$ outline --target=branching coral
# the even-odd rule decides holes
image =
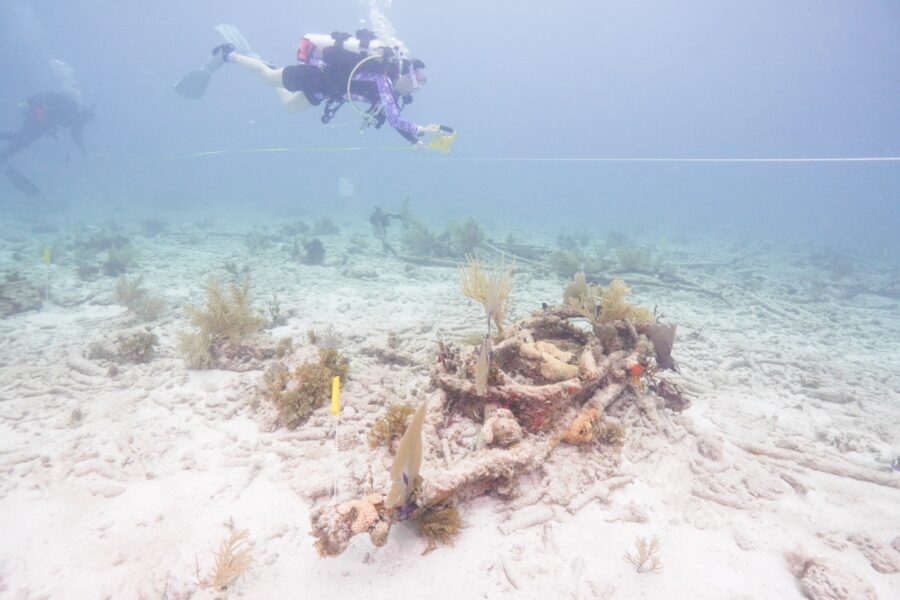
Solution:
[[[448,227],[454,250],[463,255],[473,252],[485,239],[485,232],[481,225],[473,218],[470,217],[461,222],[451,222]]]
[[[647,327],[656,321],[653,314],[647,309],[630,305],[625,302],[625,298],[630,291],[623,281],[618,279],[614,280],[606,287],[587,285],[584,273],[577,273],[573,280],[565,290],[563,299],[565,304],[590,321],[594,325],[596,333],[602,326],[619,321],[624,321],[636,327]]]
[[[249,278],[245,278],[241,284],[230,283],[226,292],[216,276],[210,276],[207,283],[205,308],[201,309],[191,306],[187,309],[192,325],[210,333],[213,337],[236,341],[261,329],[265,323],[265,319],[252,307]]]
[[[461,287],[464,295],[482,304],[486,312],[488,335],[490,335],[490,324],[492,320],[498,329],[498,333],[502,338],[503,332],[503,323],[509,311],[509,296],[512,286],[512,267],[507,268],[504,260],[497,269],[490,273],[486,272],[477,257],[467,256],[467,265],[460,268],[460,277]]]
[[[319,361],[300,364],[292,371],[280,365],[270,368],[264,376],[265,389],[262,394],[274,404],[279,413],[281,421],[288,429],[293,429],[305,421],[314,410],[324,405],[329,397],[333,377],[338,376],[345,379],[349,368],[347,360],[334,349],[320,349]]]
[[[207,331],[200,330],[191,332],[178,332],[178,338],[177,347],[183,358],[186,366],[191,369],[195,369],[202,370],[211,368],[213,364],[212,345],[212,335]]]
[[[212,574],[204,583],[205,587],[209,587],[219,590],[224,590],[247,571],[253,559],[249,548],[245,545],[249,534],[247,529],[234,533],[221,543],[216,557],[214,570]]]
[[[607,323],[618,320],[625,320],[637,326],[649,325],[655,321],[651,312],[645,308],[632,306],[625,302],[625,296],[631,292],[622,280],[616,279],[606,288],[604,288],[600,297],[601,311],[600,318],[602,323]]]
[[[114,294],[115,299],[118,303],[129,307],[144,295],[147,291],[141,285],[143,281],[143,276],[138,276],[130,280],[125,275],[121,275],[117,278]]]
[[[384,414],[377,419],[373,425],[368,437],[370,447],[375,448],[383,444],[391,445],[393,441],[400,438],[405,431],[408,424],[409,419],[415,411],[414,407],[402,404],[392,403],[387,408]]]
[[[137,261],[137,251],[130,243],[120,246],[114,246],[109,248],[107,252],[107,259],[102,263],[101,267],[105,275],[113,277],[123,274],[130,268],[136,265]]]
[[[624,559],[635,567],[638,573],[653,572],[658,572],[662,570],[662,565],[658,538],[655,536],[648,542],[644,537],[637,537],[635,544],[635,553],[625,552]]]
[[[571,277],[582,268],[584,260],[580,252],[575,252],[560,250],[549,255],[548,260],[549,266],[552,272],[563,277]]]
[[[142,275],[129,280],[125,275],[120,275],[117,280],[114,294],[116,301],[130,309],[142,320],[149,321],[158,319],[165,309],[165,301],[160,297],[152,296],[146,288],[142,286],[143,280]]]
[[[192,332],[179,332],[179,348],[189,368],[209,368],[213,363],[217,347],[225,342],[236,343],[247,336],[260,330],[265,325],[265,318],[252,307],[250,296],[250,282],[246,277],[240,286],[232,282],[226,291],[216,277],[210,276],[207,283],[205,309],[189,306],[187,310],[191,323],[196,329]]]
[[[403,242],[407,249],[414,254],[420,256],[428,256],[434,254],[437,246],[437,240],[435,234],[428,229],[427,225],[410,213],[405,213],[403,223],[404,227]]]

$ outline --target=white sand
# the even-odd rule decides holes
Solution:
[[[318,558],[309,531],[309,507],[327,500],[337,467],[340,501],[360,495],[370,470],[382,484],[391,459],[366,447],[368,427],[387,401],[439,400],[427,377],[438,339],[455,339],[481,328],[481,311],[459,293],[454,269],[412,267],[381,255],[367,228],[351,223],[340,236],[324,238],[329,255],[325,267],[298,266],[279,245],[250,254],[241,235],[213,235],[216,230],[136,239],[146,285],[164,295],[171,305],[163,319],[150,325],[161,341],[157,358],[145,365],[124,365],[110,378],[106,361],[86,359],[86,349],[104,332],[135,325],[134,317],[112,301],[113,278],[79,281],[70,256],[47,268],[40,264],[35,242],[10,224],[0,245],[0,268],[19,268],[27,278],[42,282],[49,270],[51,299],[42,309],[0,319],[0,596],[12,598],[689,598],[698,599],[803,598],[783,556],[788,551],[829,559],[868,583],[882,599],[900,598],[900,574],[876,572],[873,563],[900,565],[900,552],[889,545],[900,533],[900,475],[889,468],[900,452],[900,318],[896,302],[874,294],[841,299],[846,286],[879,285],[878,265],[842,278],[803,261],[812,251],[793,249],[748,250],[710,244],[672,247],[668,261],[678,274],[723,296],[728,302],[673,286],[641,286],[642,276],[630,277],[638,305],[657,306],[679,327],[675,353],[694,406],[669,420],[668,434],[632,439],[618,461],[605,459],[615,475],[633,479],[575,511],[571,502],[591,486],[578,465],[595,459],[576,448],[561,446],[511,503],[487,496],[460,506],[467,525],[454,545],[421,556],[426,545],[408,524],[393,527],[387,546],[377,549],[362,535],[338,558]],[[274,412],[256,393],[261,372],[186,371],[175,348],[175,333],[186,327],[183,304],[201,301],[205,273],[230,261],[250,267],[259,307],[276,291],[283,308],[296,314],[270,335],[294,337],[299,357],[314,357],[305,331],[333,325],[351,363],[337,460],[326,408],[294,432],[273,428]],[[221,593],[197,585],[211,573],[216,548],[234,530],[248,530],[254,562],[245,577]],[[523,273],[516,278],[513,319],[560,300],[564,281]],[[640,574],[622,558],[639,536],[660,538],[663,572]],[[385,347],[389,331],[396,331],[410,366],[384,366],[370,351]],[[867,555],[849,537],[869,535],[877,547]],[[347,253],[352,234],[369,240],[362,254]],[[742,258],[728,267],[700,266]],[[439,465],[425,460],[423,476]]]

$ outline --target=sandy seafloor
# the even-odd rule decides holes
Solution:
[[[848,595],[900,599],[900,476],[890,468],[900,451],[900,311],[896,297],[872,292],[896,288],[898,272],[879,257],[803,244],[732,243],[672,238],[657,252],[670,272],[715,293],[705,294],[643,275],[619,274],[633,288],[632,303],[661,309],[679,328],[674,354],[683,372],[671,377],[687,391],[694,404],[682,414],[669,413],[666,435],[635,435],[618,457],[605,457],[611,474],[631,482],[602,493],[573,474],[572,464],[599,459],[574,447],[562,445],[510,502],[487,496],[460,506],[467,526],[453,545],[422,555],[426,545],[408,524],[395,526],[385,547],[375,550],[366,536],[357,536],[339,558],[319,558],[309,534],[311,502],[325,502],[337,468],[340,501],[361,495],[356,483],[373,471],[385,482],[391,457],[367,449],[366,432],[387,401],[441,401],[428,376],[440,339],[457,340],[481,328],[481,309],[462,295],[454,268],[409,265],[381,253],[364,214],[336,219],[342,233],[325,237],[326,264],[308,267],[292,260],[280,242],[251,252],[245,240],[250,232],[278,234],[279,220],[237,221],[172,218],[168,229],[155,236],[141,235],[138,220],[117,223],[139,251],[134,273],[169,303],[163,318],[148,325],[161,340],[156,357],[148,364],[124,364],[110,377],[108,361],[88,359],[87,348],[101,336],[139,322],[113,299],[114,277],[81,281],[63,247],[106,226],[77,219],[50,219],[56,231],[34,232],[35,217],[15,215],[0,226],[0,268],[50,288],[44,307],[0,320],[0,598],[615,598],[786,599],[804,596],[784,557],[788,551],[819,561],[850,581]],[[297,360],[315,357],[306,332],[333,326],[352,368],[344,389],[339,460],[334,459],[333,423],[325,407],[295,431],[273,428],[275,411],[259,399],[260,372],[188,371],[176,350],[176,333],[186,328],[185,304],[202,302],[205,277],[230,262],[250,268],[257,307],[263,308],[273,291],[293,317],[267,335],[294,338]],[[227,592],[197,586],[212,568],[216,548],[233,530],[247,529],[255,563]],[[565,279],[518,263],[513,292],[512,320],[560,300]],[[639,573],[622,558],[639,536],[659,536],[663,568],[660,573]],[[409,365],[383,364],[377,356],[394,331]],[[513,233],[553,250],[558,229]],[[39,260],[44,243],[60,249],[48,267]],[[572,500],[591,488],[597,497],[580,508]],[[429,448],[422,474],[439,467]],[[486,226],[489,237],[502,241],[507,232]]]

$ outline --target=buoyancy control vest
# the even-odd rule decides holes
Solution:
[[[329,34],[307,34],[302,37],[297,54],[298,62],[309,64],[314,58],[323,62],[323,88],[321,92],[327,100],[322,122],[328,123],[346,99],[348,81],[359,64],[358,72],[385,72],[386,62],[393,56],[393,50],[385,43],[378,39],[373,32],[363,29],[357,31],[355,36],[340,32]],[[373,55],[380,55],[387,60],[370,60],[360,66],[361,61]],[[373,100],[369,112],[378,116],[379,110],[377,101]],[[377,128],[384,120],[383,115],[375,117]]]

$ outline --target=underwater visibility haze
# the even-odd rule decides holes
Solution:
[[[559,2],[344,0],[325,3],[3,0],[0,12],[0,597],[373,598],[897,598],[900,583],[900,4],[887,0]]]

